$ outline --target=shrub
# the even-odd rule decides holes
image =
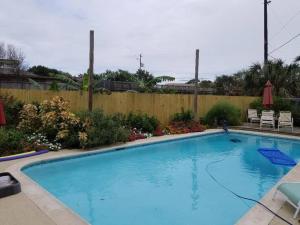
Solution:
[[[296,126],[300,126],[300,107],[299,102],[295,101],[297,102],[293,102],[291,112],[292,110],[292,113],[295,127]]]
[[[39,114],[38,108],[36,105],[30,104],[25,104],[20,112],[20,121],[17,128],[23,131],[24,133],[29,134],[33,133],[37,131],[41,128],[42,123],[41,118]]]
[[[0,156],[9,155],[18,153],[22,152],[25,139],[25,137],[23,133],[19,131],[14,129],[0,128]]]
[[[118,123],[122,125],[123,126],[127,126],[127,118],[125,114],[120,113],[116,113],[111,115],[112,120],[113,120]]]
[[[187,121],[189,122],[181,121],[175,122],[177,121],[173,122],[171,122],[167,127],[168,133],[173,134],[180,134],[194,132],[201,132],[205,130],[205,127],[198,122],[194,121]]]
[[[186,110],[186,111],[182,108],[181,107],[181,112],[179,113],[174,114],[171,118],[172,123],[173,122],[177,122],[181,121],[185,122],[192,121],[194,118],[194,113],[190,110]]]
[[[128,138],[129,141],[133,141],[141,139],[144,139],[148,137],[144,134],[143,134],[140,132],[135,128],[133,129],[132,129],[130,134]]]
[[[44,101],[38,106],[31,104],[24,105],[20,113],[20,118],[21,120],[18,126],[19,129],[27,134],[32,134],[30,133],[37,132],[43,134],[51,142],[59,142],[65,147],[79,147],[79,132],[82,128],[80,120],[75,114],[70,112],[69,102],[65,101],[62,97],[58,97],[58,96],[49,101],[48,100]]]
[[[153,133],[154,136],[163,136],[164,135],[164,131],[163,130],[159,125]]]
[[[80,118],[83,122],[83,127],[85,131],[79,134],[79,139],[82,147],[94,147],[102,145],[115,143],[118,142],[127,142],[129,134],[129,130],[122,126],[122,124],[118,121],[113,120],[112,116],[106,116],[101,110],[96,110],[92,112],[82,112],[78,114]]]
[[[15,127],[18,125],[19,121],[19,113],[21,110],[24,104],[23,102],[18,100],[14,97],[7,94],[3,94],[5,95],[1,95],[0,98],[3,100],[5,113],[6,119],[6,126],[11,127]]]
[[[178,134],[194,132],[201,132],[205,130],[205,127],[198,122],[199,121],[194,121],[195,116],[193,112],[190,110],[186,110],[186,111],[182,108],[181,107],[181,112],[179,113],[174,114],[171,118],[171,120],[170,124],[166,127],[167,133],[174,134]]]
[[[43,150],[47,149],[48,150],[56,151],[61,149],[61,143],[51,142],[45,136],[39,133],[33,133],[33,134],[26,136],[26,142],[25,151],[31,151],[35,150],[36,151]]]
[[[132,129],[135,128],[142,131],[143,132],[147,132],[151,133],[158,127],[159,123],[159,121],[153,116],[148,116],[147,114],[143,113],[139,113],[135,114],[133,113],[129,113],[126,119],[126,122],[125,122],[128,127]]]
[[[70,112],[69,102],[65,100],[61,97],[56,96],[50,101],[47,100],[42,102],[40,108],[40,113],[42,124],[41,128],[43,133],[51,140],[57,140],[63,142],[67,141],[68,138],[76,133],[77,136],[81,126],[80,119],[74,113]]]
[[[215,121],[220,125],[221,123],[222,125],[222,121],[225,120],[227,121],[229,125],[238,125],[240,124],[241,116],[240,110],[238,108],[227,102],[220,102],[216,104],[208,111],[208,112],[205,117],[205,122],[209,125],[214,125]]]
[[[273,102],[274,103],[272,107],[271,108],[277,113],[279,113],[279,111],[291,111],[292,107],[291,101],[288,99],[281,98],[279,97],[274,97]]]
[[[256,109],[258,113],[262,113],[261,112],[264,108],[263,104],[262,103],[263,99],[262,101],[262,98],[258,98],[256,99],[249,104],[249,107],[252,109]]]

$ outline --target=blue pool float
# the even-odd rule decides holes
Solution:
[[[275,148],[259,148],[258,151],[265,157],[271,161],[271,163],[279,165],[291,166],[295,166],[296,164],[295,160],[290,157],[284,153],[279,150]]]

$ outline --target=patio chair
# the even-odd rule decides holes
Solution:
[[[273,198],[274,200],[276,196],[279,191],[284,197],[286,201],[296,208],[296,210],[293,216],[294,220],[296,218],[299,212],[300,208],[300,183],[298,182],[291,182],[287,183],[283,183],[278,186],[273,196]]]
[[[247,115],[248,120],[250,123],[254,122],[258,122],[258,123],[260,122],[260,118],[258,117],[257,110],[255,109],[248,109],[248,117]]]
[[[272,110],[268,110],[270,111],[262,111],[262,114],[260,120],[260,128],[261,130],[262,126],[267,125],[273,127],[275,130],[275,126],[274,111]]]
[[[292,115],[290,111],[280,111],[280,114],[278,120],[278,132],[281,126],[282,127],[290,127],[293,133],[293,120]]]

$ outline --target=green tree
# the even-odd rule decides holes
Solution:
[[[140,69],[136,72],[135,76],[135,80],[138,84],[140,89],[140,91],[149,92],[154,91],[156,83],[157,84],[166,81],[174,81],[175,79],[174,77],[168,76],[161,76],[155,77],[147,71],[145,70]]]
[[[299,65],[295,59],[295,62],[290,64],[286,64],[281,60],[273,60],[268,62],[268,76],[265,76],[263,69],[263,65],[256,63],[250,66],[248,70],[243,71],[239,72],[240,74],[240,78],[244,81],[239,84],[242,85],[243,94],[253,96],[260,96],[263,92],[264,86],[268,79],[270,80],[273,86],[273,91],[274,95],[284,97],[300,96],[300,69]]]
[[[49,90],[54,91],[59,91],[59,86],[57,82],[58,81],[53,81],[50,85]]]
[[[260,96],[262,93],[264,85],[264,77],[263,70],[262,66],[258,63],[255,63],[251,65],[248,70],[241,72],[244,73],[244,84],[243,88],[244,92],[245,95],[254,96]]]
[[[243,74],[239,73],[238,73],[231,76],[226,75],[218,76],[215,81],[215,83],[216,93],[220,95],[235,95],[240,92],[241,92],[241,87],[243,86],[243,82],[244,82],[241,76]]]
[[[29,71],[27,72],[31,72],[38,75],[43,76],[50,76],[50,74],[59,74],[62,72],[55,69],[50,68],[40,65],[37,66],[33,66],[27,70]]]
[[[120,69],[117,71],[112,71],[108,70],[105,72],[98,75],[95,75],[95,79],[108,80],[115,81],[130,82],[134,82],[135,80],[134,74],[124,70],[120,70]]]
[[[199,87],[204,88],[213,88],[214,86],[214,82],[213,82],[209,80],[203,80],[198,83]],[[195,79],[192,79],[187,82],[185,83],[188,84],[195,84]]]

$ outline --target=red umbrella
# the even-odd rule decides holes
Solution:
[[[4,111],[4,105],[2,100],[0,98],[0,125],[5,125],[6,123],[6,121]]]
[[[272,90],[272,85],[270,81],[268,80],[266,84],[265,85],[263,96],[263,104],[266,108],[270,108],[271,105],[273,105]]]

